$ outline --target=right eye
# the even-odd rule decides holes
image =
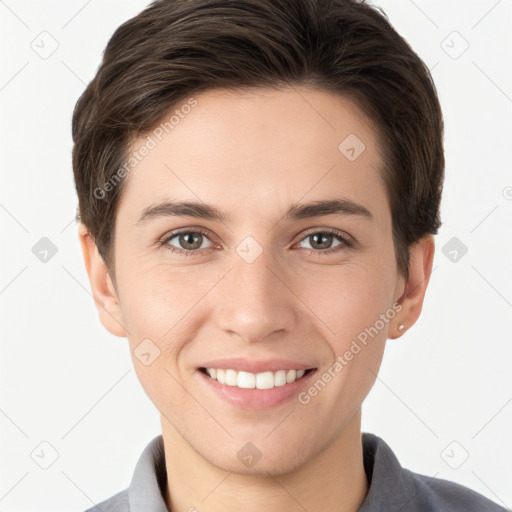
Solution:
[[[187,256],[197,254],[201,254],[210,247],[201,247],[205,239],[209,240],[207,232],[201,229],[191,230],[193,229],[181,229],[181,230],[170,232],[160,239],[159,244],[169,250],[173,253],[180,254]],[[169,242],[176,240],[178,247]]]

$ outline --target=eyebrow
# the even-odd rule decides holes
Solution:
[[[216,207],[202,203],[186,201],[173,202],[171,201],[165,201],[158,204],[150,206],[143,210],[135,225],[139,225],[145,223],[157,218],[166,217],[187,216],[209,220],[217,220],[224,223],[229,222],[229,216]],[[360,216],[369,220],[373,219],[372,213],[364,206],[351,200],[344,198],[319,200],[309,203],[302,204],[296,203],[291,206],[283,217],[287,220],[298,220],[324,216],[329,215],[344,215],[342,216],[355,215]]]

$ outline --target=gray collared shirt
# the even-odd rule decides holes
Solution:
[[[373,434],[363,433],[364,468],[370,483],[369,492],[360,508],[359,512],[488,512],[503,512],[507,510],[481,495],[461,485],[445,480],[417,474],[401,467],[396,457],[388,445],[381,439]],[[166,470],[162,435],[153,439],[144,450],[136,466],[130,487],[89,509],[85,512],[169,512],[164,500],[166,481]]]

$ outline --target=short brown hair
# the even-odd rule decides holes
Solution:
[[[74,179],[79,201],[76,220],[84,223],[94,240],[112,278],[114,274],[113,237],[116,212],[126,178],[101,198],[96,191],[104,184],[109,183],[126,162],[131,143],[157,125],[170,110],[191,95],[218,88],[232,89],[250,87],[277,88],[293,85],[304,85],[345,96],[353,101],[375,126],[384,163],[383,173],[392,216],[394,245],[399,273],[408,278],[409,246],[428,233],[436,234],[441,224],[439,211],[444,175],[443,124],[441,108],[429,69],[391,25],[382,10],[357,0],[156,0],[136,16],[120,26],[109,40],[98,71],[77,102],[72,119]]]

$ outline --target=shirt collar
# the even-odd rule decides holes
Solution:
[[[408,476],[408,472],[403,470],[391,449],[383,440],[372,434],[362,433],[364,469],[370,484],[369,491],[358,512],[375,512],[379,510],[397,510],[407,505],[415,497],[414,484]],[[137,463],[131,483],[128,491],[130,512],[169,512],[164,499],[166,484],[166,472],[163,439],[160,434],[152,440],[146,447]]]
[[[405,505],[410,505],[416,493],[413,480],[409,476],[409,472],[403,469],[391,449],[381,438],[369,433],[363,433],[362,437],[363,445],[363,459],[365,471],[370,485],[368,493],[358,512],[374,512],[382,510],[406,510]]]
[[[169,512],[166,506],[164,498],[167,476],[166,471],[163,439],[160,434],[152,440],[146,447],[140,457],[136,465],[131,483],[128,490],[130,512]]]

